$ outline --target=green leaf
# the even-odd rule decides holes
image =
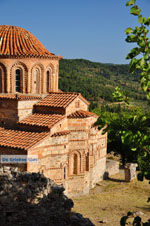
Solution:
[[[139,60],[138,60],[134,58],[130,61],[130,73],[133,73],[137,67],[138,63]]]
[[[150,92],[146,94],[147,99],[150,100]]]
[[[145,20],[144,24],[146,25],[150,25],[150,17],[149,17]]]
[[[129,34],[133,32],[133,29],[129,27],[129,29],[128,27],[125,31],[126,34]]]
[[[137,36],[133,35],[128,35],[126,39],[126,42],[132,43],[130,42],[136,42],[137,40]]]
[[[127,6],[134,5],[136,2],[136,0],[131,0],[127,2],[126,5]]]
[[[130,53],[126,56],[126,59],[131,59],[138,55],[139,55],[140,51],[141,50],[137,47],[132,49],[131,49]]]
[[[140,14],[141,10],[137,5],[136,5],[132,7],[130,11],[130,14],[132,14],[136,16],[138,16]]]
[[[131,148],[132,151],[136,151],[138,149],[136,148]]]
[[[145,19],[141,14],[138,18],[138,22],[141,24],[144,23]]]
[[[142,82],[141,86],[146,93],[148,87],[147,84],[143,83]]]
[[[141,58],[140,62],[139,60],[140,66],[143,66],[145,63],[145,59],[143,58]]]

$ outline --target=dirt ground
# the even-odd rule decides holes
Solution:
[[[120,218],[125,215],[130,211],[133,212],[140,211],[141,216],[144,221],[148,220],[150,217],[150,203],[147,202],[148,197],[150,197],[150,185],[147,180],[141,182],[136,180],[136,179],[131,182],[124,182],[124,172],[123,169],[120,173],[111,177],[107,180],[99,182],[94,189],[91,190],[89,195],[86,195],[72,198],[74,202],[74,207],[73,211],[81,213],[85,217],[89,218],[96,226],[102,225],[111,226],[120,226]]]

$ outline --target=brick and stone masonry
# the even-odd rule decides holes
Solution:
[[[35,172],[41,172],[47,177],[52,179],[58,184],[63,184],[68,194],[75,195],[88,193],[90,189],[101,179],[102,181],[106,166],[107,134],[103,135],[94,125],[95,121],[97,120],[98,116],[88,111],[89,103],[82,95],[78,93],[62,92],[58,87],[59,61],[61,58],[45,49],[43,45],[29,32],[22,28],[12,26],[0,25],[0,32],[1,41],[0,52],[0,155],[35,155],[39,158],[37,163],[32,163],[18,164],[18,168],[22,171]],[[4,165],[11,165],[7,163],[0,163]]]

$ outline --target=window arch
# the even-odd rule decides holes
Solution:
[[[19,92],[23,93],[27,93],[28,75],[28,70],[25,64],[21,62],[18,62],[18,61],[14,64],[13,64],[10,70],[10,92],[12,93]]]
[[[16,69],[16,74],[15,72],[16,78],[15,76],[16,80],[15,79],[16,83],[16,85],[15,83],[16,87],[16,92],[21,92],[21,70],[20,69]]]
[[[6,73],[6,69],[4,65],[0,63],[0,93],[5,93],[6,91],[6,78],[7,74]]]
[[[36,64],[32,67],[31,72],[31,76],[30,85],[31,93],[36,94],[40,94],[44,92],[45,90],[45,79],[43,79],[44,68],[42,64]]]
[[[56,90],[55,87],[55,81],[56,83],[55,79],[56,81],[55,76],[55,69],[53,64],[49,64],[46,68],[45,81],[45,92],[54,92]]]
[[[38,68],[34,68],[33,73],[33,80],[32,89],[32,93],[34,93],[35,94],[40,92],[40,70]]]
[[[76,151],[75,151],[71,153],[69,160],[69,169],[70,175],[76,175],[80,173],[81,171],[81,156],[80,152]]]

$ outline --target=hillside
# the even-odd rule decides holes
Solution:
[[[93,103],[102,102],[103,100],[107,102],[112,102],[113,100],[112,93],[117,85],[122,89],[127,96],[130,97],[133,102],[140,101],[144,102],[146,99],[141,89],[138,81],[140,77],[137,73],[132,75],[129,72],[129,65],[106,64],[100,63],[92,62],[88,60],[80,59],[64,59],[60,61],[59,84],[59,88],[64,91],[69,91],[80,92],[86,98]]]

